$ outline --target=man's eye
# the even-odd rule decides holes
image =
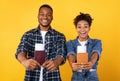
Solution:
[[[40,16],[44,16],[44,14],[40,14]]]

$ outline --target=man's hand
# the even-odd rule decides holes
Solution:
[[[59,67],[59,64],[55,61],[57,60],[48,60],[50,61],[46,61],[45,64],[44,62],[42,66],[46,68],[47,70],[51,72]]]
[[[27,59],[20,62],[27,68],[25,69],[28,69],[33,70],[38,68],[40,65],[38,62],[33,59]]]

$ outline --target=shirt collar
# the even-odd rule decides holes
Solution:
[[[50,28],[48,30],[49,33],[53,34],[54,32],[53,33],[54,29],[52,29],[51,25]],[[40,31],[41,30],[39,25],[37,28],[37,31]]]
[[[85,44],[91,44],[92,43],[92,39],[88,36],[87,43]],[[75,40],[76,44],[79,45],[80,45],[79,41],[78,40],[78,35]]]

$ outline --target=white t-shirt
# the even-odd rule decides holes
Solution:
[[[45,36],[47,32],[48,31],[41,31],[42,38],[43,40],[43,44],[45,44]]]
[[[86,41],[80,41],[78,38],[78,40],[81,45],[82,46],[86,46],[87,43],[87,39]]]

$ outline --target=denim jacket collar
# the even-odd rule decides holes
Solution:
[[[88,35],[87,44],[92,44],[92,40]],[[80,45],[79,40],[78,42],[78,37],[76,37],[75,42],[77,46]]]

